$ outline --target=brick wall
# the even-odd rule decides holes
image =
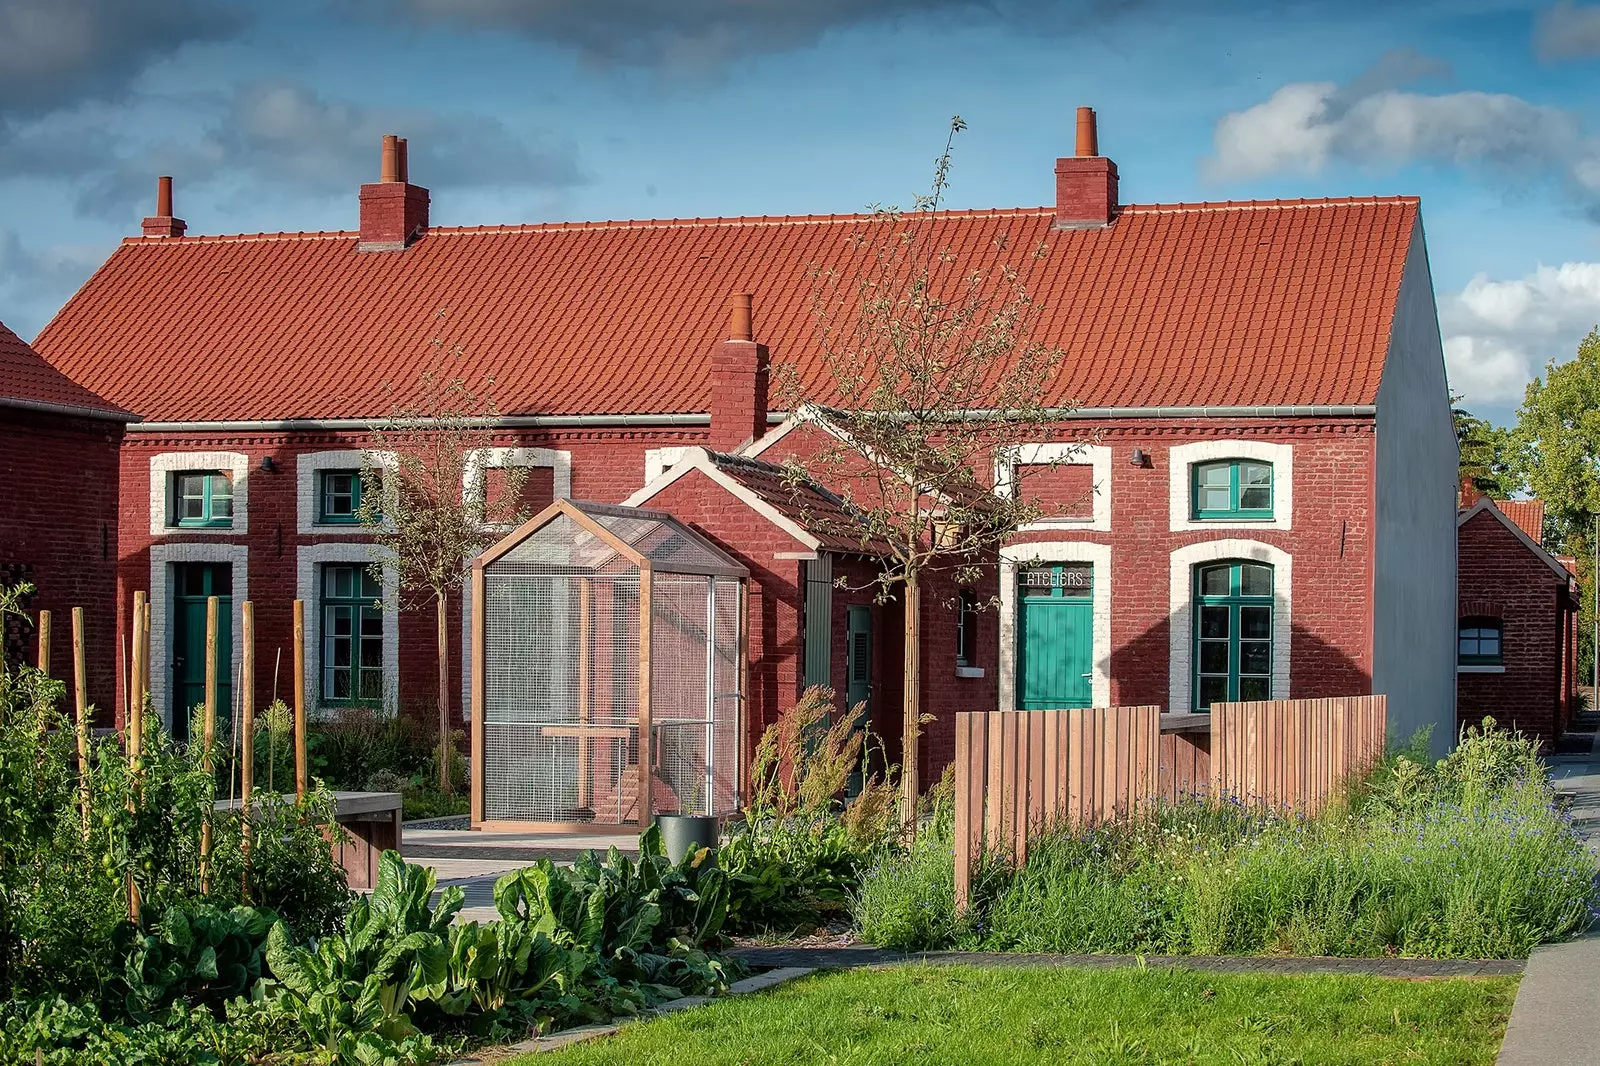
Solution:
[[[1564,582],[1493,515],[1484,510],[1470,519],[1458,529],[1459,585],[1458,614],[1463,617],[1486,616],[1501,619],[1504,672],[1469,672],[1457,674],[1457,722],[1474,726],[1487,714],[1502,724],[1550,739],[1559,733],[1558,711],[1563,649],[1571,632],[1560,608]]]
[[[72,684],[71,607],[84,607],[88,696],[109,722],[117,672],[115,581],[118,534],[118,444],[124,432],[120,423],[75,418],[0,408],[0,481],[5,501],[0,508],[0,571],[20,566],[38,590],[30,606],[53,614],[52,674]],[[27,634],[27,661],[34,661],[35,636]]]
[[[363,542],[361,535],[298,534],[299,480],[295,461],[301,454],[372,447],[371,436],[358,432],[303,432],[267,434],[130,433],[120,455],[119,532],[116,536],[118,601],[127,605],[134,590],[151,590],[151,546],[156,543],[236,546],[248,550],[248,594],[255,607],[257,638],[256,662],[258,707],[272,699],[274,663],[282,655],[275,692],[286,701],[292,699],[292,604],[297,588],[297,550],[304,545]],[[151,457],[163,452],[235,451],[248,457],[248,529],[242,534],[199,534],[174,530],[153,536],[150,530]],[[555,449],[571,453],[571,497],[618,503],[642,484],[646,449],[702,442],[704,431],[668,429],[586,430],[508,433],[495,437],[495,446]],[[400,645],[399,702],[402,712],[433,721],[438,700],[435,622],[431,604],[403,596],[399,625]],[[461,691],[462,619],[459,598],[450,606],[452,719],[462,722]],[[525,490],[526,503],[534,508],[548,502],[555,485],[549,469],[533,470]],[[155,669],[170,669],[170,647],[153,649]],[[265,457],[273,459],[274,472],[259,469]],[[157,604],[154,611],[168,611],[171,605]]]

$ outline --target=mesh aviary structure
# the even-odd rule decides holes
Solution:
[[[665,512],[560,499],[473,562],[472,658],[473,826],[568,829],[579,826],[638,830],[656,813],[727,814],[739,808],[745,645],[745,567]]]

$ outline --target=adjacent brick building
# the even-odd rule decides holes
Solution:
[[[0,584],[29,583],[36,588],[28,606],[53,613],[52,674],[70,682],[72,676],[71,607],[83,607],[89,701],[110,713],[117,669],[115,578],[119,546],[118,501],[118,451],[125,427],[134,417],[63,375],[0,323]],[[7,659],[35,662],[37,635],[10,618],[2,625]]]
[[[1570,724],[1577,709],[1577,631],[1579,604],[1575,561],[1557,558],[1542,547],[1543,503],[1537,500],[1495,500],[1465,491],[1458,521],[1459,581],[1458,624],[1458,719],[1461,726],[1478,725],[1485,716],[1553,743]]]
[[[1386,692],[1397,733],[1433,723],[1441,745],[1454,722],[1455,442],[1418,201],[1388,198],[1151,205],[1118,204],[1117,173],[1085,115],[1076,154],[1056,161],[1053,206],[936,212],[927,223],[963,273],[1013,267],[1039,309],[1034,338],[1066,352],[1048,396],[1058,420],[1033,444],[994,459],[995,488],[1034,484],[1061,506],[1022,534],[966,601],[996,609],[950,610],[963,590],[925,597],[924,694],[931,714],[922,779],[933,780],[952,752],[952,715],[960,709],[1147,702],[1190,713],[1216,700]],[[494,386],[497,446],[474,467],[532,466],[542,492],[610,503],[632,498],[678,513],[769,580],[774,607],[751,642],[764,719],[795,696],[808,675],[840,682],[847,633],[806,632],[804,584],[820,582],[823,565],[863,566],[861,554],[809,549],[742,504],[720,502],[706,471],[737,477],[732,455],[768,463],[799,455],[816,424],[770,404],[772,369],[784,364],[813,392],[827,382],[812,301],[818,271],[862,270],[862,235],[885,220],[860,214],[439,228],[428,224],[429,192],[411,183],[397,142],[377,184],[362,187],[359,231],[190,236],[164,199],[142,237],[127,239],[35,342],[60,371],[142,416],[121,452],[120,588],[153,590],[157,700],[167,714],[181,689],[183,606],[209,589],[256,601],[261,663],[289,641],[289,600],[300,595],[312,616],[345,626],[359,605],[333,587],[369,554],[346,514],[369,427],[412,391],[424,367]],[[330,711],[355,699],[431,714],[432,619],[376,613],[357,647],[313,626],[307,698]],[[900,635],[892,604],[870,609],[874,720],[891,726]],[[668,479],[686,455],[704,467],[694,481]],[[272,672],[257,666],[265,699]]]

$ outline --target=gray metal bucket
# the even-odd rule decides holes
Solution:
[[[663,845],[667,855],[674,864],[680,863],[690,851],[704,847],[715,849],[718,843],[719,833],[718,817],[714,816],[671,814],[656,815],[656,821],[660,828]]]

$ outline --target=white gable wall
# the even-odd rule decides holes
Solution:
[[[1455,733],[1457,554],[1456,550],[1457,452],[1433,287],[1419,217],[1404,270],[1377,407],[1373,691],[1388,694],[1389,733],[1400,741],[1431,724],[1434,753],[1441,754],[1453,744]]]

